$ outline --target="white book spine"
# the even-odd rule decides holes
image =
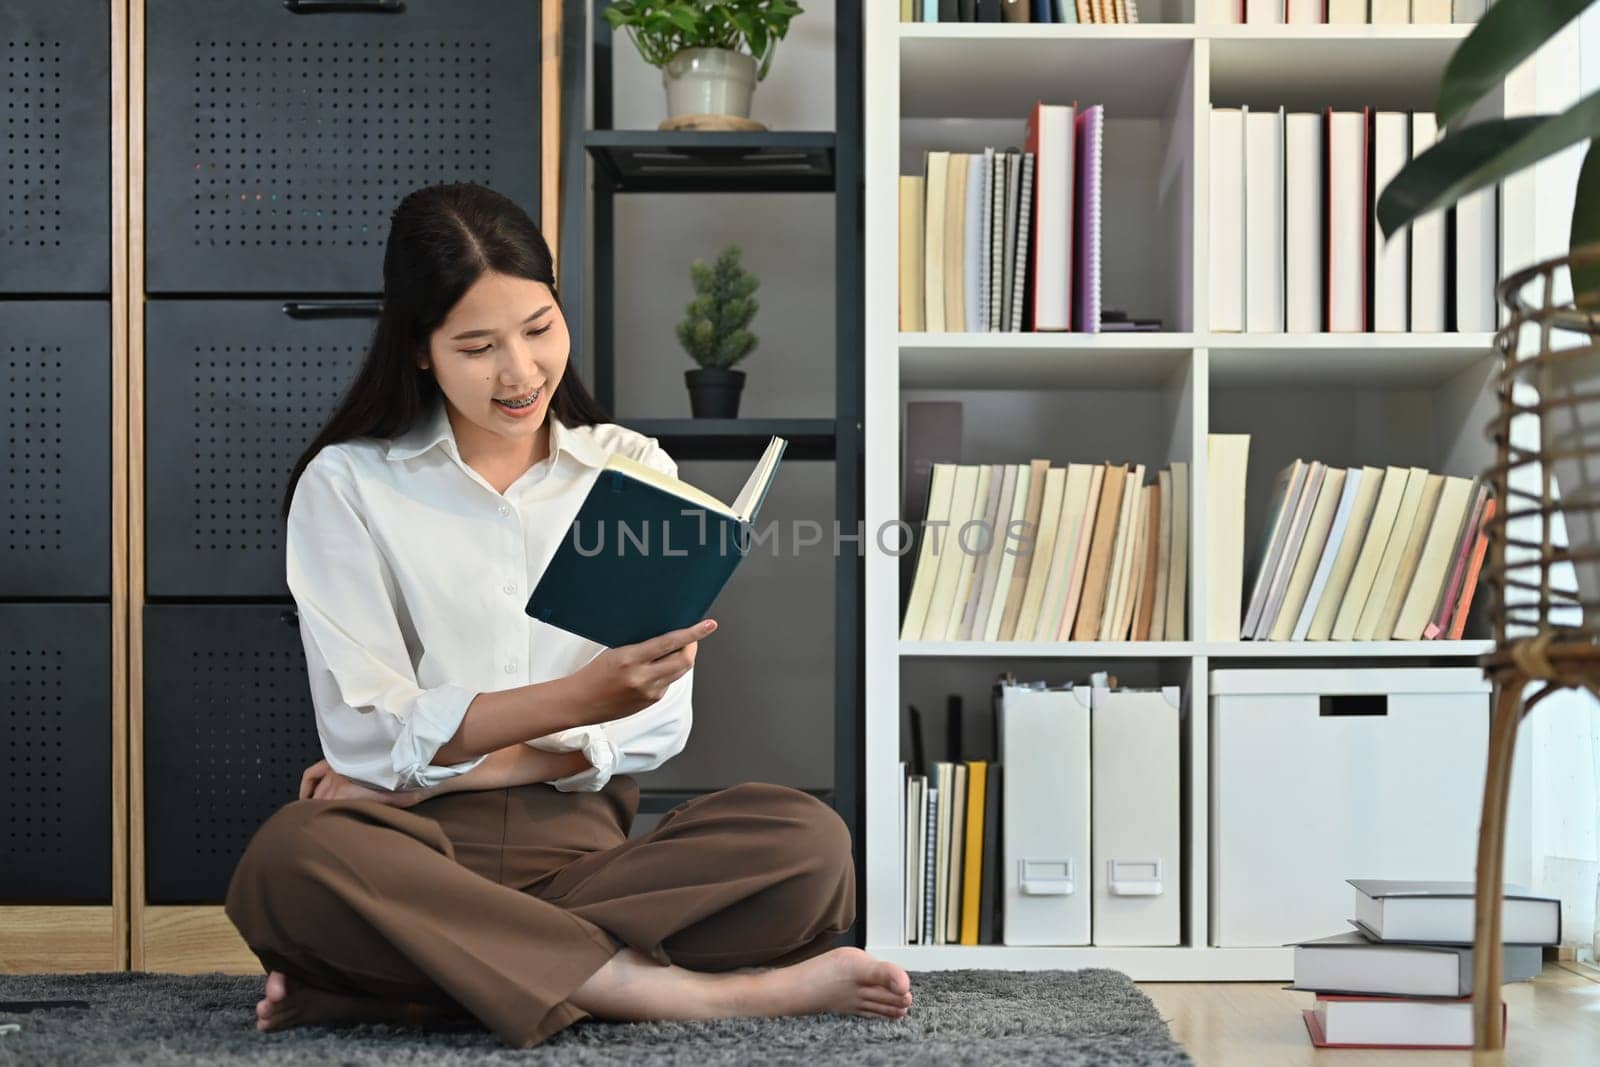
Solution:
[[[1468,194],[1459,199],[1454,208],[1456,231],[1456,330],[1464,332],[1485,332],[1494,330],[1496,319],[1494,299],[1496,264],[1496,196],[1498,185]]]
[[[1284,23],[1283,6],[1283,0],[1245,0],[1245,22],[1251,24],[1280,24]]]
[[[1210,328],[1217,332],[1238,332],[1244,329],[1244,114],[1242,110],[1218,108],[1211,112],[1210,262]]]
[[[1372,329],[1376,332],[1404,332],[1408,326],[1407,315],[1409,230],[1403,227],[1386,239],[1376,221],[1377,202],[1384,189],[1405,164],[1409,156],[1407,115],[1402,112],[1378,112],[1374,118],[1373,149],[1374,184],[1371,227],[1374,244]]]
[[[1246,114],[1245,217],[1246,328],[1250,332],[1284,332],[1284,154],[1283,111],[1253,112]]]
[[[1410,275],[1410,330],[1419,333],[1440,333],[1446,329],[1446,213],[1437,209],[1415,220],[1409,228],[1411,254]],[[1432,112],[1416,112],[1411,117],[1411,156],[1415,159],[1437,141],[1437,121]]]
[[[1322,307],[1324,291],[1323,204],[1324,171],[1322,115],[1314,113],[1297,113],[1286,116],[1285,149],[1285,277],[1286,331],[1292,333],[1315,333],[1323,330]]]
[[[1333,332],[1363,332],[1366,328],[1364,310],[1364,239],[1366,224],[1365,141],[1364,118],[1362,112],[1334,112],[1328,116],[1330,145],[1328,202],[1329,228],[1328,331]]]

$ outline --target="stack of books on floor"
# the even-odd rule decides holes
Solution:
[[[1316,993],[1315,1006],[1302,1012],[1312,1043],[1321,1047],[1468,1048],[1472,1047],[1474,885],[1463,882],[1414,882],[1350,880],[1356,891],[1356,929],[1294,946],[1294,989]],[[1560,901],[1532,896],[1520,887],[1507,885],[1502,921],[1504,983],[1536,978],[1542,968],[1542,947],[1560,944]]]
[[[1439,475],[1418,467],[1341,467],[1298,459],[1278,473],[1252,572],[1254,576],[1240,634],[1246,640],[1360,641],[1458,639],[1463,636],[1488,544],[1487,526],[1497,506],[1485,479]],[[1242,530],[1221,529],[1217,550],[1241,551]],[[1214,460],[1232,434],[1213,437],[1213,472],[1221,474]],[[1221,520],[1242,515],[1241,502],[1221,506]],[[1241,477],[1233,482],[1235,492],[1243,493]]]
[[[1370,109],[1300,113],[1244,107],[1211,110],[1211,330],[1219,332],[1401,332],[1492,331],[1496,321],[1496,191],[1493,187],[1465,195],[1450,209],[1429,214],[1385,239],[1374,215],[1379,196],[1408,160],[1426,152],[1439,138],[1435,115]]]
[[[1279,24],[1302,25],[1329,24],[1439,24],[1476,22],[1481,18],[1490,0],[1369,0],[1354,0],[1211,0],[1211,24]]]
[[[948,760],[928,762],[923,755],[921,713],[912,707],[912,760],[902,764],[901,844],[904,860],[905,941],[909,944],[951,944],[1171,946],[1180,943],[1180,724],[1182,693],[1176,686],[1133,688],[1098,672],[1087,686],[1018,683],[1008,672],[993,686],[994,760],[962,760],[959,697],[950,698]]]
[[[998,23],[1071,24],[1108,23],[1133,24],[1139,22],[1136,0],[900,0],[900,21],[936,23]]]
[[[1102,183],[1105,116],[1103,107],[1036,103],[1027,121],[1024,149],[987,147],[980,152],[926,151],[923,174],[899,177],[899,324],[904,332],[1152,331],[1161,328],[1158,320],[1132,318],[1102,309]]]
[[[901,633],[902,641],[1108,641],[1183,640],[1186,630],[1189,524],[1189,464],[1175,461],[1148,484],[1145,464],[1072,464],[1055,468],[1044,458],[1025,464],[934,464],[920,546]]]

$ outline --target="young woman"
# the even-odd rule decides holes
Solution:
[[[609,454],[618,451],[673,475],[677,467],[655,440],[610,423],[569,369],[569,339],[546,242],[519,206],[485,187],[455,183],[413,191],[394,213],[384,261],[384,305],[355,384],[295,467],[285,498],[288,584],[297,606],[324,760],[307,770],[299,794],[254,834],[227,891],[226,913],[270,974],[256,1014],[258,1030],[348,1020],[412,1021],[469,1013],[514,1047],[529,1047],[582,1017],[637,1020],[843,1012],[899,1019],[912,1002],[906,972],[853,948],[829,948],[854,917],[855,880],[847,828],[828,807],[801,791],[762,783],[733,787],[680,804],[646,834],[629,839],[639,793],[632,778],[680,752],[690,729],[693,664],[714,620],[610,650],[528,618],[522,606]]]

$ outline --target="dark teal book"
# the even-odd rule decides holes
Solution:
[[[735,502],[726,505],[698,488],[622,455],[612,455],[602,469],[524,608],[528,616],[610,648],[637,643],[702,620],[750,548],[750,529],[766,497],[787,442],[774,436]]]

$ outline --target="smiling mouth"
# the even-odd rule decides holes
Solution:
[[[525,408],[535,403],[542,394],[542,389],[533,391],[522,398],[510,400],[496,397],[495,402],[510,408]]]

